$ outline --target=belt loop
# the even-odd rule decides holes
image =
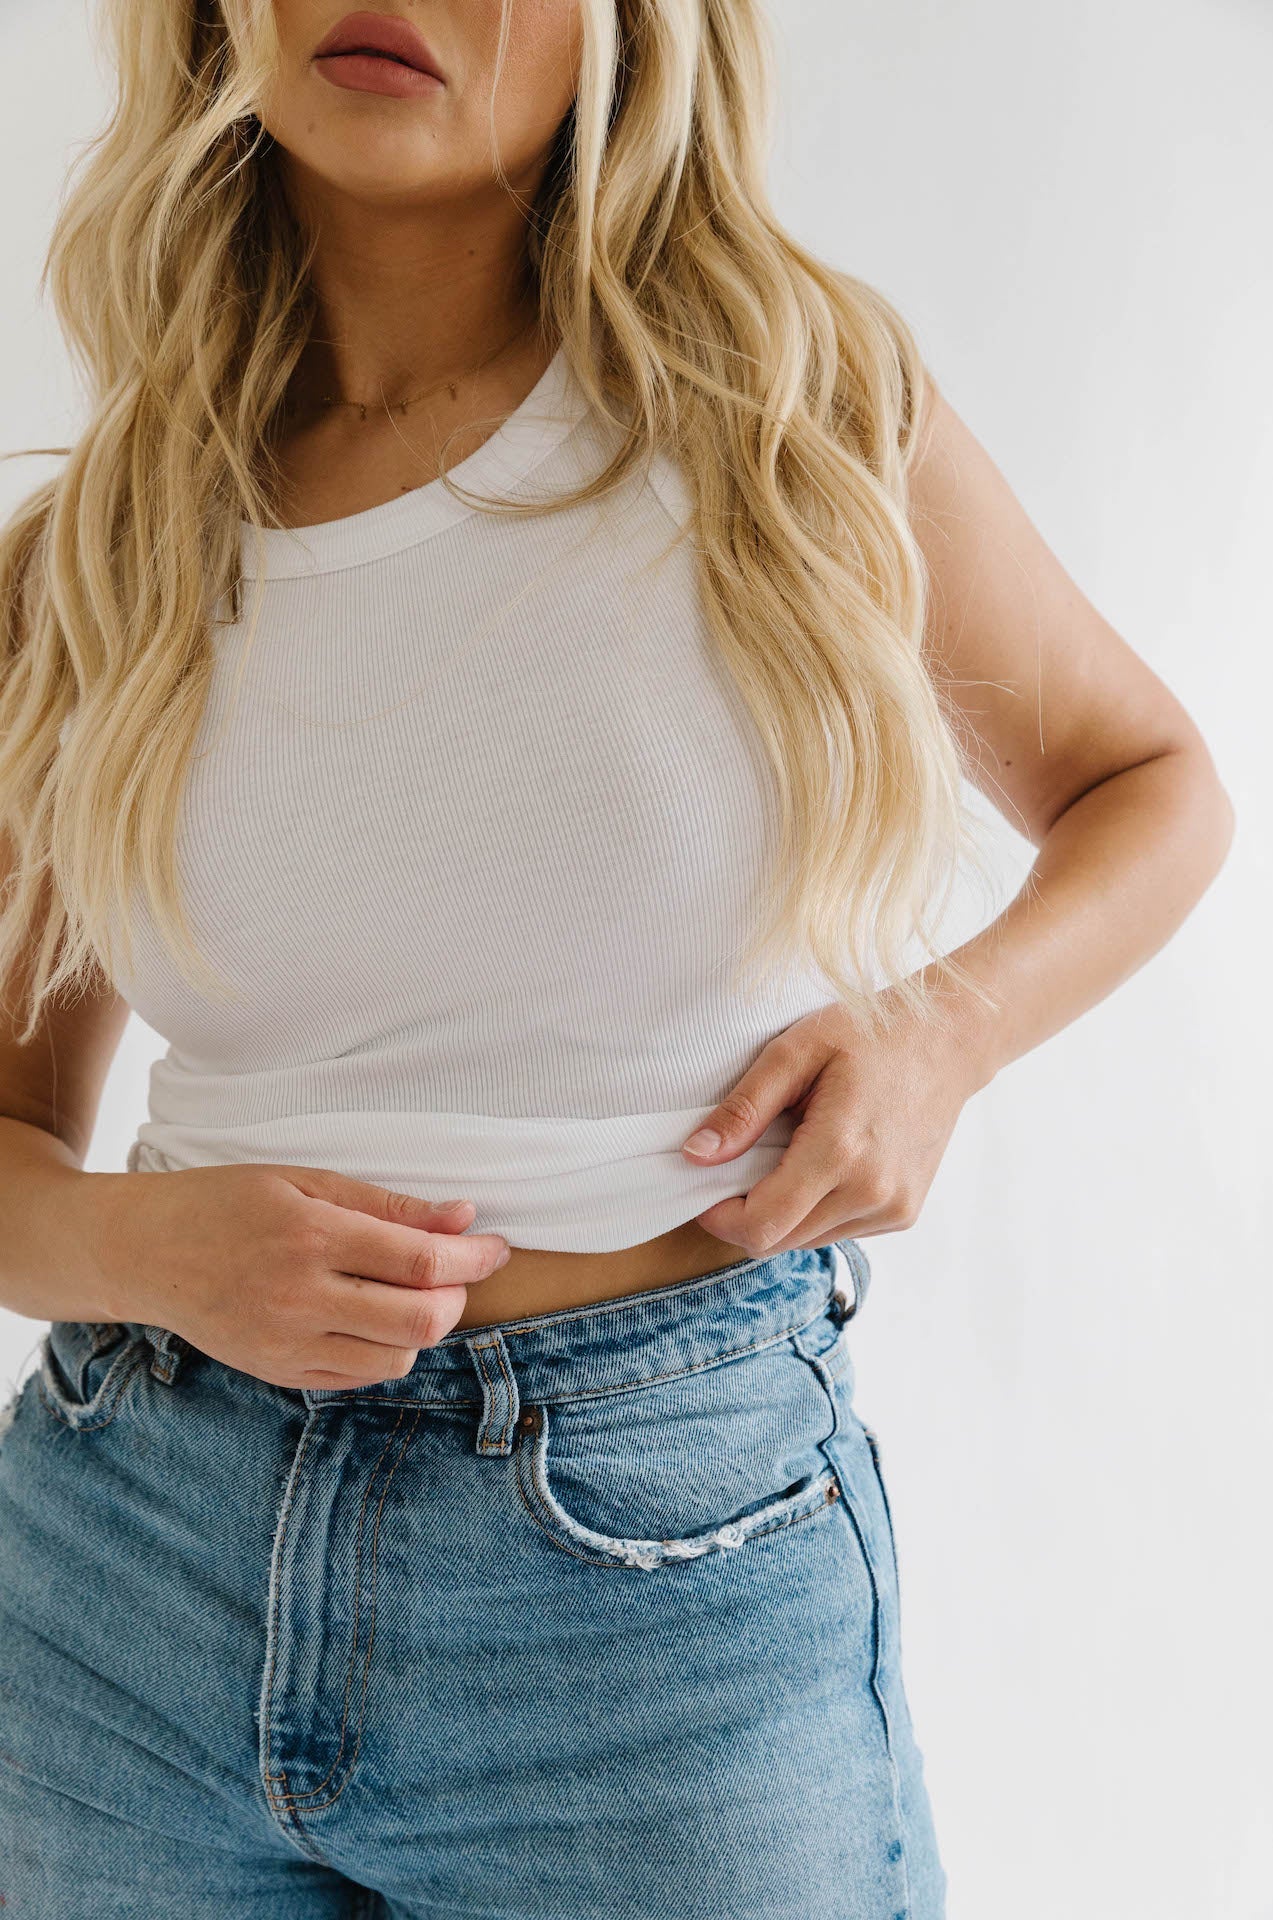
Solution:
[[[483,1408],[475,1442],[475,1450],[482,1454],[510,1455],[519,1412],[519,1397],[515,1374],[503,1337],[498,1330],[485,1329],[466,1339],[465,1343],[481,1382],[483,1393]]]
[[[150,1366],[151,1373],[165,1384],[172,1384],[185,1354],[189,1349],[188,1344],[181,1336],[169,1330],[156,1326],[144,1325],[144,1331],[155,1350]]]
[[[834,1300],[838,1317],[841,1323],[850,1319],[859,1311],[865,1299],[870,1280],[870,1268],[866,1256],[856,1242],[851,1239],[833,1243],[835,1266]]]

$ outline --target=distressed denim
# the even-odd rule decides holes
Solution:
[[[326,1920],[940,1920],[946,1886],[901,1676],[896,1550],[875,1438],[854,1413],[850,1331],[870,1276],[860,1245],[851,1241],[740,1262],[684,1284],[453,1333],[420,1354],[408,1376],[352,1391],[280,1389],[214,1360],[174,1333],[143,1324],[56,1322],[0,1421],[0,1891],[13,1920]]]

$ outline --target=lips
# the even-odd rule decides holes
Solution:
[[[343,17],[321,42],[314,55],[315,59],[360,53],[389,59],[440,80],[444,78],[430,49],[416,29],[399,16],[366,12],[354,12]]]

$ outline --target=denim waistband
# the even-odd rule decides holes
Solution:
[[[366,1389],[305,1389],[307,1405],[365,1397],[418,1404],[467,1404],[503,1387],[504,1362],[511,1362],[522,1396],[541,1404],[605,1393],[693,1370],[784,1337],[818,1317],[838,1290],[849,1314],[860,1300],[853,1255],[866,1264],[854,1242],[746,1260],[697,1278],[599,1302],[453,1331],[432,1347],[422,1350],[409,1375]]]
[[[435,1407],[486,1404],[489,1412],[523,1398],[541,1404],[602,1394],[689,1372],[789,1336],[831,1309],[842,1320],[851,1318],[861,1305],[870,1281],[870,1265],[858,1242],[850,1239],[813,1249],[799,1249],[741,1261],[699,1277],[603,1301],[453,1331],[432,1347],[422,1349],[408,1375],[358,1388],[300,1388],[306,1407],[363,1402]],[[160,1327],[144,1328],[156,1349],[153,1371],[170,1381],[189,1343]]]

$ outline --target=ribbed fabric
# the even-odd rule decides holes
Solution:
[[[265,534],[261,624],[248,646],[243,622],[214,628],[218,662],[177,831],[183,897],[196,939],[235,997],[206,998],[183,979],[139,898],[132,965],[116,989],[169,1046],[150,1074],[149,1114],[130,1150],[129,1166],[166,1169],[254,1160],[327,1167],[426,1198],[471,1197],[475,1231],[498,1230],[515,1246],[606,1252],[650,1239],[752,1185],[776,1165],[792,1131],[784,1114],[746,1154],[715,1169],[695,1168],[678,1149],[771,1037],[831,997],[822,974],[797,969],[764,995],[739,993],[729,976],[750,927],[778,822],[771,773],[747,708],[714,654],[703,616],[685,477],[662,455],[601,502],[516,522],[455,503],[440,480],[339,521]],[[540,499],[576,485],[610,457],[617,428],[590,413],[560,351],[524,404],[450,477],[477,492]],[[255,538],[243,527],[244,571],[256,572]]]

